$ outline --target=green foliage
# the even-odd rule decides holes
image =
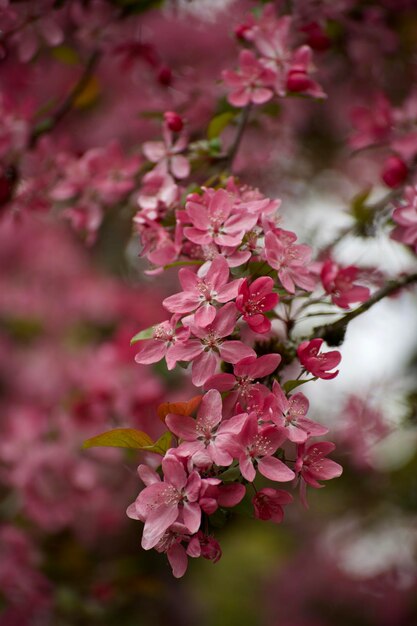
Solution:
[[[139,449],[163,455],[169,449],[171,442],[171,434],[167,431],[155,442],[145,433],[136,429],[124,428],[111,430],[86,440],[83,445],[83,448],[98,447],[120,447],[132,449]]]

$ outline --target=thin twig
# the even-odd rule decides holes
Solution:
[[[249,117],[251,109],[251,103],[249,103],[242,111],[236,135],[227,157],[227,161],[226,165],[227,169],[231,170],[233,165],[234,160],[236,156],[242,140],[243,136]]]
[[[31,135],[29,144],[31,148],[34,148],[39,138],[44,134],[51,131],[62,119],[72,108],[77,99],[84,90],[88,84],[100,58],[101,52],[96,49],[90,56],[78,81],[62,103],[52,116],[45,119],[38,123],[33,130]]]
[[[348,313],[335,322],[314,328],[312,338],[322,338],[331,346],[339,346],[343,342],[348,324],[354,319],[367,311],[373,306],[384,298],[390,295],[398,290],[411,284],[417,282],[417,272],[403,277],[395,281],[390,281],[383,287],[372,295],[369,299],[356,309]]]

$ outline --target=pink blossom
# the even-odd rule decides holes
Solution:
[[[268,232],[265,237],[265,255],[270,266],[277,270],[279,278],[284,288],[291,294],[295,293],[295,287],[296,285],[308,291],[313,291],[315,284],[315,280],[307,266],[310,261],[311,255],[311,250],[308,245],[294,243],[297,238],[294,233],[277,228],[275,232]]]
[[[167,298],[162,302],[166,309],[173,313],[185,314],[196,310],[194,317],[195,323],[199,326],[204,327],[213,322],[216,315],[216,309],[214,304],[228,302],[236,297],[241,280],[234,280],[228,283],[230,271],[227,261],[219,255],[211,263],[208,270],[204,275],[200,269],[197,274],[188,268],[181,268],[179,272],[179,278],[183,291]]]
[[[164,113],[164,118],[165,122],[170,130],[174,132],[179,132],[183,129],[184,123],[182,117],[178,114],[172,111],[168,111]]]
[[[271,327],[271,321],[265,316],[265,312],[272,310],[279,302],[279,295],[273,292],[274,283],[272,278],[268,277],[260,277],[249,284],[248,279],[244,279],[239,288],[239,293],[236,299],[236,305],[239,311],[243,312],[243,318],[247,323],[252,331],[259,333],[266,333],[270,331]]]
[[[223,189],[207,190],[202,198],[196,194],[189,196],[186,205],[186,212],[193,227],[184,227],[184,235],[191,241],[200,245],[206,245],[213,242],[220,246],[237,246],[241,244],[245,232],[251,230],[256,223],[258,218],[257,214],[251,214],[242,207],[236,206],[231,195]]]
[[[192,361],[192,381],[194,385],[201,386],[214,374],[220,358],[229,363],[235,363],[248,356],[255,356],[255,351],[240,341],[223,339],[231,335],[235,328],[237,312],[234,303],[230,302],[217,311],[214,321],[206,327],[202,328],[193,323],[189,323],[190,338],[182,342],[177,342],[170,353],[170,357],[175,361]]]
[[[145,522],[142,539],[142,546],[146,551],[157,545],[171,525],[177,522],[183,523],[190,534],[194,534],[199,529],[201,518],[201,511],[198,501],[202,479],[195,469],[188,475],[180,461],[171,456],[165,456],[161,463],[164,477],[163,481],[155,479],[141,491],[135,502],[128,510],[128,516]]]
[[[172,369],[175,365],[176,360],[173,356],[173,351],[178,342],[181,342],[188,337],[189,331],[184,328],[177,328],[177,324],[179,320],[179,315],[174,315],[171,319],[163,322],[153,327],[152,334],[152,338],[148,339],[143,339],[139,341],[139,352],[136,354],[135,361],[141,364],[149,364],[157,362],[165,357],[167,363],[168,369]]]
[[[319,488],[324,487],[317,481],[322,480],[328,480],[339,477],[342,473],[343,469],[341,465],[330,459],[325,457],[336,448],[332,442],[323,441],[314,443],[308,445],[302,444],[298,446],[296,466],[296,473],[305,481],[301,483],[301,497],[304,505],[307,506],[305,495],[305,483],[315,488]]]
[[[175,184],[174,180],[169,174],[158,171],[154,169],[143,177],[141,183],[141,187],[137,197],[137,203],[142,210],[137,213],[134,219],[134,223],[141,224],[146,223],[146,220],[156,220],[164,216],[167,210],[179,202],[180,196],[180,188]]]
[[[417,187],[412,187],[410,186],[405,189],[404,197],[405,196],[403,205],[396,208],[393,213],[393,220],[397,224],[396,228],[392,231],[391,236],[394,239],[412,247],[417,254]]]
[[[286,429],[288,439],[296,443],[303,443],[311,436],[320,436],[327,433],[328,429],[307,418],[306,416],[309,406],[309,400],[300,392],[292,395],[287,398],[278,383],[275,381],[273,387],[273,393],[275,397],[275,401],[274,406],[271,412],[271,419],[278,425]],[[279,411],[280,415],[275,413],[275,411]]]
[[[267,388],[254,381],[257,379],[261,379],[269,375],[276,370],[281,361],[281,356],[278,354],[268,354],[260,357],[252,356],[243,359],[234,365],[234,374],[223,373],[215,375],[208,379],[205,385],[205,389],[217,389],[222,392],[231,391],[227,398],[226,402],[233,404],[240,398],[241,402],[248,401],[251,397],[256,389],[262,387]]]
[[[181,154],[186,149],[188,141],[184,134],[174,139],[173,132],[170,128],[168,122],[165,122],[163,128],[163,141],[144,142],[143,147],[143,151],[146,157],[153,163],[157,163],[157,170],[163,174],[170,173],[177,179],[182,179],[188,177],[190,170],[190,164],[187,158]]]
[[[221,466],[229,466],[233,460],[233,456],[228,452],[229,437],[238,434],[242,427],[245,415],[238,415],[228,420],[222,422],[222,399],[220,393],[214,389],[204,395],[199,408],[197,419],[187,416],[168,414],[166,418],[166,424],[173,433],[183,441],[178,448],[192,458],[195,455],[206,460],[210,464],[214,463]]]
[[[335,372],[328,371],[335,368],[341,362],[341,355],[339,351],[332,351],[320,354],[320,350],[323,343],[323,339],[317,338],[310,341],[305,341],[300,344],[297,349],[297,354],[301,364],[304,368],[318,378],[325,379],[331,379],[338,375],[338,370]]]
[[[325,98],[326,95],[320,85],[314,81],[312,79],[309,75],[312,64],[312,49],[308,46],[302,46],[295,51],[290,64],[286,79],[286,89],[290,92],[306,94],[316,98]]]
[[[257,492],[252,501],[254,509],[255,517],[261,520],[270,520],[275,523],[281,523],[284,515],[283,506],[292,502],[293,498],[289,493],[283,490],[278,490],[271,488],[263,488]]]
[[[206,535],[200,530],[196,535],[190,542],[198,541],[199,545],[199,555],[208,560],[212,560],[214,564],[218,562],[222,555],[222,551],[220,545],[214,537]]]
[[[330,259],[324,262],[321,271],[321,280],[326,293],[330,294],[332,302],[342,308],[348,309],[351,304],[357,302],[363,302],[369,299],[370,295],[370,290],[366,287],[360,286],[353,283],[356,278],[359,270],[353,266],[342,268]]]
[[[294,472],[287,467],[283,462],[273,456],[276,451],[286,439],[285,431],[274,426],[267,426],[259,427],[256,414],[250,414],[247,418],[243,427],[239,435],[234,439],[233,450],[234,456],[238,456],[240,470],[244,478],[250,482],[254,481],[256,474],[256,468],[265,477],[275,481],[284,482],[294,479]]]
[[[391,155],[393,156],[388,157],[384,163],[382,172],[381,177],[385,184],[389,187],[394,189],[402,185],[405,181],[408,175],[408,168],[405,162],[401,158],[396,155]]]
[[[239,107],[245,107],[250,103],[259,104],[263,104],[272,98],[273,94],[271,87],[275,80],[275,73],[260,62],[250,50],[242,50],[239,57],[240,65],[240,71],[236,72],[229,70],[224,70],[222,74],[224,80],[227,86],[232,89],[228,97],[228,101],[234,106]]]
[[[391,106],[384,94],[380,93],[375,97],[373,107],[358,106],[352,109],[351,114],[351,120],[357,132],[350,140],[352,147],[356,149],[361,149],[367,146],[374,144],[388,141],[391,135],[391,131],[393,124],[393,111]]]

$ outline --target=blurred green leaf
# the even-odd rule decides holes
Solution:
[[[142,449],[149,449],[156,445],[146,433],[135,429],[123,428],[111,430],[86,440],[83,444],[83,448],[98,447],[118,447]]]
[[[67,45],[61,45],[51,49],[51,53],[54,58],[60,62],[67,65],[75,65],[80,62],[80,58],[76,50]]]
[[[209,124],[207,132],[207,136],[209,140],[213,139],[219,136],[221,133],[236,116],[237,112],[233,111],[228,111],[214,117]]]

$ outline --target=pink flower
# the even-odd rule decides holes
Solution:
[[[234,374],[223,373],[212,376],[205,384],[205,389],[217,389],[222,392],[234,390],[228,395],[227,402],[232,396],[233,405],[239,397],[246,401],[252,396],[255,389],[263,386],[254,380],[263,378],[275,371],[281,361],[281,356],[278,354],[268,354],[260,357],[252,356],[243,359],[234,365]]]
[[[250,231],[257,222],[258,217],[257,213],[250,213],[240,206],[235,206],[232,196],[222,188],[215,191],[208,189],[203,197],[195,195],[190,196],[186,204],[186,212],[193,227],[184,227],[184,235],[192,242],[201,245],[206,245],[214,243],[220,246],[237,246],[241,244],[245,232]]]
[[[212,563],[217,563],[222,555],[222,551],[219,543],[213,537],[206,535],[201,531],[198,531],[197,535],[190,542],[198,541],[199,545],[199,551],[201,556],[206,559],[214,562]]]
[[[286,231],[278,228],[275,232],[268,232],[265,237],[265,252],[266,258],[271,267],[277,270],[279,278],[283,286],[289,293],[294,294],[296,285],[308,291],[313,291],[315,284],[315,279],[309,271],[306,265],[310,262],[311,254],[311,249],[306,245],[300,245],[293,243],[297,238],[295,234],[290,231]]]
[[[143,224],[147,220],[156,220],[164,215],[168,209],[173,207],[180,200],[180,188],[175,184],[174,180],[169,174],[160,172],[155,169],[146,174],[142,179],[141,187],[137,197],[137,203],[142,210],[134,217],[134,222],[138,224]]]
[[[405,194],[404,205],[396,208],[393,213],[393,219],[398,225],[391,234],[392,238],[412,247],[417,254],[417,186],[413,187],[410,186],[405,189]]]
[[[282,521],[284,513],[283,506],[292,502],[293,498],[289,493],[283,490],[278,490],[271,488],[264,488],[259,490],[252,500],[254,508],[255,517],[261,520],[270,520],[275,523],[279,523]]]
[[[351,146],[355,149],[360,149],[373,144],[389,141],[394,120],[393,117],[393,111],[391,105],[384,94],[380,93],[375,97],[373,107],[356,106],[351,112],[351,120],[357,132],[350,140]]]
[[[205,459],[208,464],[214,464],[222,466],[228,466],[233,462],[233,457],[228,450],[229,441],[231,436],[238,434],[242,427],[245,415],[238,415],[221,423],[222,419],[222,399],[219,391],[213,389],[204,395],[199,408],[197,419],[183,415],[167,414],[166,423],[169,429],[178,437],[183,440],[178,449],[191,457],[196,456]]]
[[[157,163],[157,171],[165,174],[170,173],[177,179],[182,179],[187,177],[190,172],[190,164],[187,158],[181,154],[187,147],[187,138],[183,134],[174,140],[172,128],[171,130],[168,122],[165,122],[163,128],[163,141],[147,142],[143,143],[143,151],[146,157],[153,163]]]
[[[297,349],[297,354],[301,364],[304,368],[318,378],[325,379],[331,379],[338,375],[338,370],[335,372],[328,371],[335,368],[341,362],[341,355],[339,351],[332,351],[322,354],[319,353],[324,340],[320,338],[317,338],[310,341],[305,341],[300,344]]]
[[[136,354],[135,361],[140,364],[149,364],[157,362],[165,357],[167,363],[168,369],[172,369],[175,365],[176,360],[173,356],[173,351],[177,343],[182,341],[188,337],[189,333],[188,329],[184,328],[176,328],[179,319],[179,315],[174,315],[171,319],[163,322],[153,327],[152,334],[152,338],[140,340],[139,347],[139,352]]]
[[[296,466],[296,473],[299,474],[304,482],[301,483],[301,498],[304,505],[307,506],[305,495],[305,486],[307,484],[315,488],[319,488],[324,487],[317,481],[322,480],[328,480],[338,477],[342,474],[343,470],[341,465],[330,459],[325,457],[336,448],[332,442],[325,441],[313,443],[307,446],[304,443],[298,446]]]
[[[165,122],[170,130],[174,132],[179,132],[183,129],[184,123],[182,117],[178,114],[172,111],[168,111],[164,113],[164,118]]]
[[[197,274],[188,268],[182,268],[179,272],[179,278],[183,291],[164,299],[163,304],[168,311],[181,314],[189,313],[196,310],[194,317],[195,323],[203,328],[213,322],[216,315],[215,303],[226,303],[236,297],[241,279],[228,282],[230,273],[227,261],[223,257],[219,256],[212,261],[206,274],[202,276],[201,269]]]
[[[368,288],[353,284],[353,282],[357,276],[358,272],[357,268],[353,266],[343,268],[328,258],[324,263],[321,272],[321,278],[323,286],[326,292],[331,295],[331,299],[333,303],[343,308],[348,309],[351,303],[366,301],[370,296],[370,292]]]
[[[167,529],[159,541],[154,547],[158,553],[166,553],[174,578],[181,578],[186,572],[188,565],[187,551],[182,544],[183,541],[190,541],[190,534],[186,526],[180,523],[174,523]]]
[[[275,404],[274,409],[279,411],[280,415],[276,415],[273,409],[271,418],[277,425],[285,428],[289,440],[296,443],[303,443],[311,436],[320,436],[327,433],[328,429],[314,422],[306,417],[309,406],[308,399],[301,393],[297,393],[287,398],[278,383],[275,381],[273,387],[273,393],[275,397]]]
[[[183,342],[177,342],[170,353],[170,357],[175,361],[192,361],[192,381],[194,385],[201,386],[214,374],[220,358],[229,363],[236,363],[247,356],[255,356],[255,351],[240,341],[224,341],[224,338],[230,336],[235,329],[237,312],[234,303],[230,302],[217,311],[214,321],[206,327],[202,328],[193,323],[188,324],[192,336]]]
[[[142,539],[142,546],[146,551],[156,546],[170,526],[177,522],[183,523],[189,533],[194,534],[199,529],[201,518],[201,511],[198,501],[202,479],[195,469],[188,475],[180,461],[171,456],[165,456],[162,462],[164,479],[162,482],[157,475],[148,479],[149,485],[141,491],[134,504],[128,508],[128,516],[145,522]]]
[[[283,462],[273,456],[276,451],[286,439],[285,432],[275,426],[271,426],[259,427],[256,414],[250,414],[247,418],[245,423],[239,435],[236,437],[233,448],[233,453],[239,460],[239,466],[243,477],[251,483],[256,477],[256,467],[262,475],[272,480],[282,482],[291,481],[294,477],[294,472],[287,467]]]
[[[408,168],[405,162],[401,158],[396,155],[392,155],[388,157],[384,163],[382,172],[381,177],[385,184],[389,187],[394,189],[402,185],[405,181],[408,175]]]
[[[260,62],[251,51],[245,49],[241,51],[239,59],[240,61],[240,71],[236,72],[229,70],[223,70],[222,76],[227,86],[232,89],[228,97],[228,101],[234,106],[239,107],[245,107],[251,102],[255,104],[263,104],[272,98],[273,94],[271,87],[274,83],[275,79],[275,73]]]
[[[316,98],[325,98],[326,95],[318,83],[314,82],[308,74],[311,68],[312,62],[312,51],[310,47],[305,45],[299,48],[294,52],[286,78],[286,89],[290,92],[306,94]]]
[[[279,295],[273,292],[274,280],[269,277],[261,277],[253,281],[249,286],[248,279],[244,279],[239,288],[239,294],[236,299],[236,305],[239,311],[243,313],[243,318],[247,323],[252,331],[259,333],[266,333],[270,331],[271,327],[271,321],[265,316],[265,312],[273,309],[279,303]]]

